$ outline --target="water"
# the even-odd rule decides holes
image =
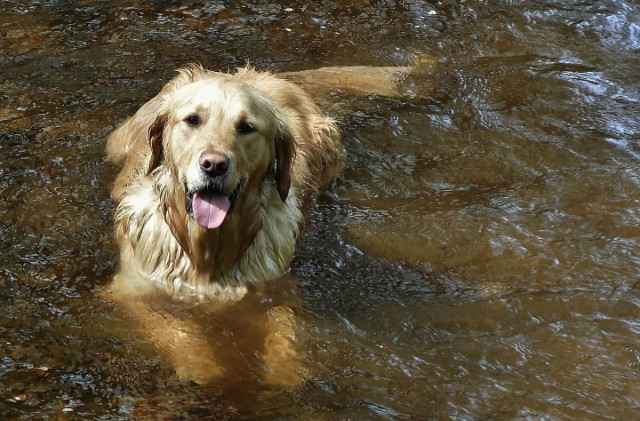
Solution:
[[[269,419],[625,419],[640,408],[640,178],[640,8],[633,2],[447,2],[364,1],[278,2],[120,2],[4,1],[0,6],[0,282],[0,412],[5,418],[194,419],[246,418]],[[340,121],[350,158],[342,175],[314,202],[292,266],[292,274],[266,293],[268,298],[290,300],[299,320],[298,335],[302,361],[312,376],[302,387],[285,389],[261,383],[249,364],[241,380],[204,388],[179,382],[162,355],[122,310],[96,296],[116,271],[117,253],[112,239],[109,188],[115,170],[103,160],[103,144],[109,132],[159,90],[175,68],[194,60],[216,70],[245,65],[247,59],[262,69],[289,71],[336,65],[404,66],[425,53],[438,59],[433,72],[414,76],[405,83],[416,96],[403,98],[358,97],[338,92],[321,105]]]

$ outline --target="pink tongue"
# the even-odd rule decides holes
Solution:
[[[230,207],[230,201],[226,196],[218,194],[195,192],[193,199],[193,211],[196,222],[203,228],[212,229],[218,228],[223,222],[227,214]]]

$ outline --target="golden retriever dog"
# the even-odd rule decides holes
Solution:
[[[141,107],[137,113],[112,133],[107,142],[107,156],[123,166],[112,188],[112,196],[117,205],[115,211],[116,238],[120,249],[121,269],[108,290],[110,297],[124,304],[142,323],[160,347],[167,351],[180,378],[206,383],[225,374],[225,368],[218,363],[213,343],[198,332],[197,324],[153,308],[152,301],[167,298],[185,302],[232,303],[242,299],[251,287],[278,277],[288,269],[303,216],[300,205],[306,193],[315,191],[336,173],[344,154],[339,132],[333,120],[324,116],[306,93],[291,82],[247,67],[231,74],[209,71],[196,64],[181,69],[159,94]],[[285,359],[294,358],[291,313],[286,307],[272,306],[260,330],[264,340],[260,351],[272,377],[277,376],[271,363],[280,360],[289,372],[296,364]],[[295,383],[301,376],[295,369],[273,381],[286,384]]]
[[[259,361],[249,371],[262,373],[262,379],[270,383],[290,386],[304,381],[306,374],[296,354],[294,321],[289,302],[267,295],[268,288],[291,289],[292,276],[280,277],[288,270],[303,217],[302,200],[336,176],[345,155],[336,123],[322,114],[301,86],[316,93],[318,98],[328,98],[335,87],[349,93],[416,97],[415,88],[411,82],[412,67],[330,67],[276,76],[246,67],[231,74],[209,71],[196,64],[181,68],[176,76],[107,139],[107,157],[122,167],[112,189],[115,208],[116,239],[120,249],[120,270],[103,294],[125,307],[159,349],[170,359],[179,378],[204,384],[237,377],[238,367],[246,367],[248,356],[258,356]],[[433,61],[420,60],[418,76],[429,73]]]

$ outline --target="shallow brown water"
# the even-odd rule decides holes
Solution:
[[[322,1],[318,2],[179,2],[55,1],[6,1],[0,3],[0,298],[0,414],[7,419],[93,418],[97,419],[240,419],[631,419],[640,407],[640,8],[635,2]],[[244,65],[248,58],[261,69],[292,71],[328,65],[406,65],[423,53],[438,58],[437,72],[411,80],[416,98],[353,97],[338,91],[324,107],[340,120],[350,158],[343,173],[313,205],[285,288],[271,293],[274,300],[295,296],[301,356],[312,377],[300,388],[284,389],[263,384],[249,373],[238,381],[204,388],[179,382],[170,367],[121,310],[97,297],[95,290],[109,281],[118,264],[111,233],[109,186],[115,171],[103,161],[103,144],[109,132],[155,93],[179,65],[196,60],[215,70]]]

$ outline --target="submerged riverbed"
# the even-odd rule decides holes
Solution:
[[[239,2],[7,1],[0,3],[0,196],[0,413],[3,418],[188,419],[248,418],[253,419],[625,419],[640,409],[640,9],[634,2],[454,2],[400,1]],[[310,379],[298,388],[278,388],[254,379],[202,387],[179,382],[172,368],[123,311],[95,294],[117,271],[117,253],[113,239],[109,190],[116,171],[103,159],[106,136],[162,87],[176,68],[195,60],[212,69],[232,69],[249,61],[260,69],[279,72],[345,65],[407,66],[424,56],[435,57],[434,71],[408,80],[407,97],[394,99],[335,91],[320,105],[340,122],[349,158],[343,173],[313,203],[289,275],[269,294],[295,296],[299,349]]]

